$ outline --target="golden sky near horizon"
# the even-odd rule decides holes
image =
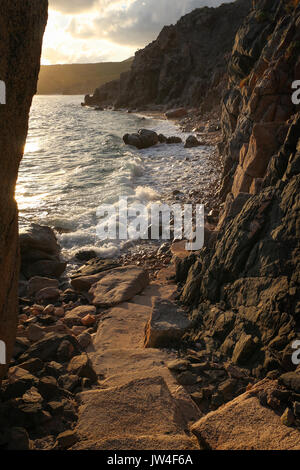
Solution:
[[[198,7],[206,6],[216,6],[233,0],[84,0],[49,0],[49,17],[44,39],[42,59],[42,64],[71,63],[81,63],[125,60],[134,54],[137,49],[143,47],[151,41],[155,39],[164,25],[174,23],[183,15]]]

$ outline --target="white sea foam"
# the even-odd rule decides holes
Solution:
[[[21,225],[31,222],[42,223],[57,228],[65,233],[58,234],[59,241],[65,252],[72,256],[80,249],[94,249],[99,256],[111,256],[118,252],[119,244],[100,241],[96,235],[96,228],[99,221],[96,214],[97,208],[102,204],[117,204],[120,196],[128,196],[128,204],[139,203],[148,204],[162,200],[176,188],[186,193],[193,187],[202,185],[211,169],[207,163],[206,154],[208,150],[204,148],[192,149],[184,149],[183,144],[175,145],[160,144],[145,150],[139,150],[124,145],[122,137],[126,132],[135,132],[140,128],[152,129],[167,136],[178,135],[185,139],[186,135],[182,134],[172,122],[149,119],[132,114],[111,112],[99,113],[90,112],[80,106],[80,97],[52,97],[38,96],[34,98],[31,114],[28,142],[20,170],[16,195],[20,207]]]

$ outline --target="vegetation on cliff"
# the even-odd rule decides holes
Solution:
[[[121,73],[128,71],[132,63],[133,58],[120,62],[95,63],[89,64],[72,64],[50,65],[42,65],[39,76],[37,94],[49,95],[54,94],[74,95],[79,94],[83,95],[94,90],[98,86],[119,78]]]

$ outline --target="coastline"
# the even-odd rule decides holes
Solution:
[[[160,121],[167,121],[171,123],[182,132],[186,133],[186,138],[190,135],[195,135],[201,143],[198,149],[207,148],[206,158],[213,163],[215,171],[206,175],[208,181],[204,184],[197,184],[197,180],[187,193],[180,192],[180,180],[172,192],[164,195],[161,202],[171,204],[175,203],[186,204],[192,204],[194,208],[196,204],[204,204],[205,208],[205,220],[211,231],[217,221],[219,210],[218,198],[216,188],[220,187],[222,170],[222,163],[218,151],[217,146],[221,139],[221,129],[213,130],[219,126],[219,120],[214,116],[208,115],[200,119],[194,109],[188,109],[186,117],[179,119],[172,119],[168,120],[164,112],[155,110],[142,109],[137,112],[131,112],[130,114]],[[121,266],[134,265],[141,267],[148,272],[151,280],[157,279],[160,270],[169,268],[171,262],[172,256],[170,252],[172,241],[161,240],[153,241],[139,240],[135,242],[128,243],[129,248],[122,250],[120,254],[111,258],[117,261]],[[71,278],[73,274],[82,268],[89,259],[81,262],[73,259],[71,264],[75,265],[64,280],[64,282]],[[160,252],[161,245],[163,247]],[[103,259],[109,259],[109,257]]]
[[[221,177],[223,169],[217,146],[221,139],[221,129],[215,130],[205,131],[205,129],[212,129],[220,126],[219,120],[215,114],[199,117],[194,109],[187,110],[187,117],[169,120],[187,136],[194,135],[206,146],[211,149],[207,156],[215,164],[215,173],[210,175],[211,181],[206,188],[201,188],[196,184],[190,188],[189,194],[179,196],[180,192],[175,196],[171,192],[164,202],[170,203],[179,202],[182,204],[204,204],[205,208],[205,220],[212,231],[217,222],[219,211],[220,211],[217,193],[221,183]],[[170,251],[172,244],[172,239],[168,242],[160,242],[164,246],[162,252],[159,251],[160,246],[159,242],[154,245],[150,243],[144,242],[131,252],[124,253],[117,259],[123,266],[135,264],[144,268],[149,272],[150,279],[156,279],[160,274],[160,270],[169,269],[171,265],[172,255]],[[160,111],[146,109],[148,110],[140,110],[135,114],[159,120],[166,121],[168,120],[164,112]]]

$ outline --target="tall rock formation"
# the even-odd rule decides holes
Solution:
[[[258,0],[253,2],[253,9],[237,34],[229,66],[229,87],[223,103],[222,123],[224,140],[221,148],[225,167],[221,195],[225,202],[218,225],[212,235],[209,244],[200,252],[196,262],[192,264],[182,292],[181,300],[187,304],[196,306],[197,326],[192,337],[210,350],[220,351],[223,357],[249,368],[255,376],[259,377],[272,370],[290,370],[296,367],[291,358],[293,340],[299,339],[300,291],[300,173],[300,107],[292,102],[292,82],[300,78],[300,0]]]
[[[14,195],[19,165],[22,157],[27,133],[29,111],[33,95],[35,94],[39,70],[42,40],[47,18],[48,0],[0,0],[0,79],[6,83],[6,105],[0,105],[0,171],[1,175],[0,196],[0,272],[1,276],[0,291],[0,340],[6,342],[7,356],[7,363],[11,356],[16,333],[17,313],[17,292],[19,268],[18,227],[18,213]],[[6,366],[0,366],[0,380],[6,370]]]
[[[166,104],[170,106],[182,105],[197,106],[201,105],[210,109],[215,105],[219,105],[223,89],[226,85],[226,68],[236,32],[249,11],[251,0],[237,0],[236,2],[222,5],[218,8],[199,8],[181,18],[176,25],[165,26],[156,40],[143,49],[137,52],[130,72],[122,74],[120,80],[109,83],[97,89],[92,97],[86,96],[86,104],[114,104],[118,107],[137,107],[153,104]]]

